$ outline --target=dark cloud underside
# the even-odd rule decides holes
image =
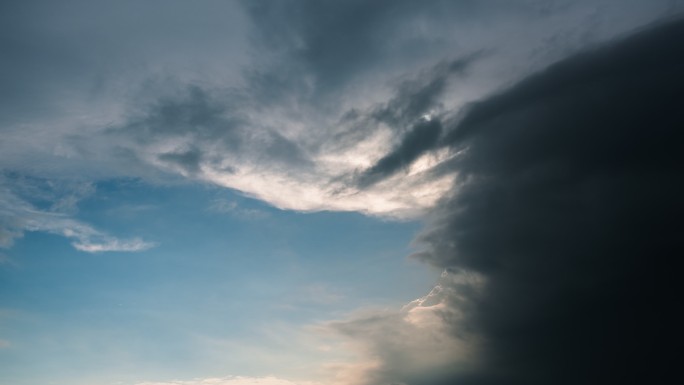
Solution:
[[[381,158],[372,166],[359,175],[357,182],[362,188],[370,185],[392,175],[400,170],[409,166],[422,154],[434,148],[442,134],[442,122],[438,119],[433,119],[431,115],[442,108],[440,99],[448,85],[448,81],[455,74],[463,74],[479,55],[471,55],[446,63],[441,63],[413,79],[404,82],[399,86],[395,96],[385,104],[374,108],[365,118],[386,124],[398,133],[406,132],[397,147]]]
[[[476,271],[486,276],[486,291],[474,297],[466,321],[452,324],[454,332],[469,330],[484,338],[483,367],[470,373],[447,377],[439,383],[478,384],[556,384],[681,383],[677,351],[682,341],[682,318],[676,305],[680,302],[684,203],[682,107],[684,103],[684,21],[678,20],[567,59],[499,94],[473,106],[445,140],[453,149],[465,149],[456,163],[460,175],[455,194],[437,206],[432,225],[419,239],[428,248],[417,257],[443,269]]]
[[[365,187],[381,178],[392,174],[403,167],[407,167],[422,153],[427,149],[432,147],[437,141],[442,131],[441,123],[438,121],[431,121],[425,120],[417,123],[408,134],[404,137],[396,150],[380,159],[377,163],[361,175],[358,183],[363,187]]]

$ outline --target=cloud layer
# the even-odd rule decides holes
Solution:
[[[13,58],[3,75],[9,89],[14,89],[3,125],[2,162],[7,170],[54,179],[77,176],[100,179],[122,176],[158,181],[174,175],[235,189],[284,209],[356,211],[388,217],[417,218],[449,189],[454,175],[425,175],[425,170],[446,160],[445,153],[430,153],[418,159],[442,134],[443,114],[456,114],[464,105],[535,68],[657,16],[667,9],[662,2],[645,3],[637,1],[618,7],[612,2],[549,3],[537,1],[502,2],[430,1],[419,4],[403,1],[299,2],[267,3],[210,3],[187,14],[182,2],[165,2],[163,15],[156,12],[156,3],[132,6],[126,3],[99,8],[76,0],[54,10],[51,19],[37,13],[35,3],[6,4],[6,14],[18,14],[35,24],[4,23],[6,44]],[[43,65],[42,57],[51,57],[49,68]]]

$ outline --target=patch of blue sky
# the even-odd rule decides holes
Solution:
[[[17,384],[38,380],[41,373],[61,372],[60,379],[86,378],[87,374],[109,370],[118,381],[175,376],[181,378],[203,375],[266,375],[259,361],[230,355],[248,349],[283,351],[282,341],[275,341],[272,334],[283,328],[293,330],[342,315],[364,306],[398,307],[429,290],[437,273],[406,258],[411,251],[408,245],[421,224],[414,222],[390,222],[353,213],[301,213],[280,210],[224,189],[198,184],[155,185],[128,179],[98,183],[93,192],[78,203],[77,219],[111,235],[123,238],[140,237],[157,245],[142,252],[87,253],[74,249],[67,238],[39,232],[28,232],[5,252],[17,265],[0,267],[0,304],[17,315],[0,319],[4,335],[11,336],[11,346],[0,353],[12,359],[2,361],[1,380]],[[217,343],[226,345],[213,352],[210,346]],[[26,372],[36,373],[34,378],[26,380]]]

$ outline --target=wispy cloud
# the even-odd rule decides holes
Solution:
[[[90,195],[94,190],[90,185],[86,188],[67,189],[63,191],[49,191],[39,185],[50,182],[43,179],[19,179],[15,176],[9,177],[1,175],[4,186],[0,191],[0,247],[7,248],[11,247],[15,240],[22,237],[26,231],[44,232],[62,236],[71,240],[74,247],[78,250],[91,253],[113,251],[127,252],[144,251],[156,245],[138,238],[127,240],[119,239],[96,229],[91,226],[72,217],[76,210],[76,205],[83,195],[84,190]],[[29,199],[39,202],[48,209],[41,209],[32,204]]]
[[[210,211],[222,214],[227,214],[240,219],[251,220],[263,219],[269,216],[268,212],[258,209],[242,207],[237,201],[219,198],[212,201],[209,207]]]
[[[74,242],[73,245],[77,250],[93,253],[113,251],[124,252],[134,252],[147,250],[155,246],[155,243],[147,242],[139,238],[135,238],[131,240],[120,240],[111,238],[100,242],[86,241],[82,241]]]

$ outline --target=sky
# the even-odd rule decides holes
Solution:
[[[684,204],[682,112],[684,81],[684,2],[679,0],[534,0],[220,1],[216,0],[68,1],[0,1],[0,385],[471,385],[681,383],[677,350],[684,341],[679,313]]]

